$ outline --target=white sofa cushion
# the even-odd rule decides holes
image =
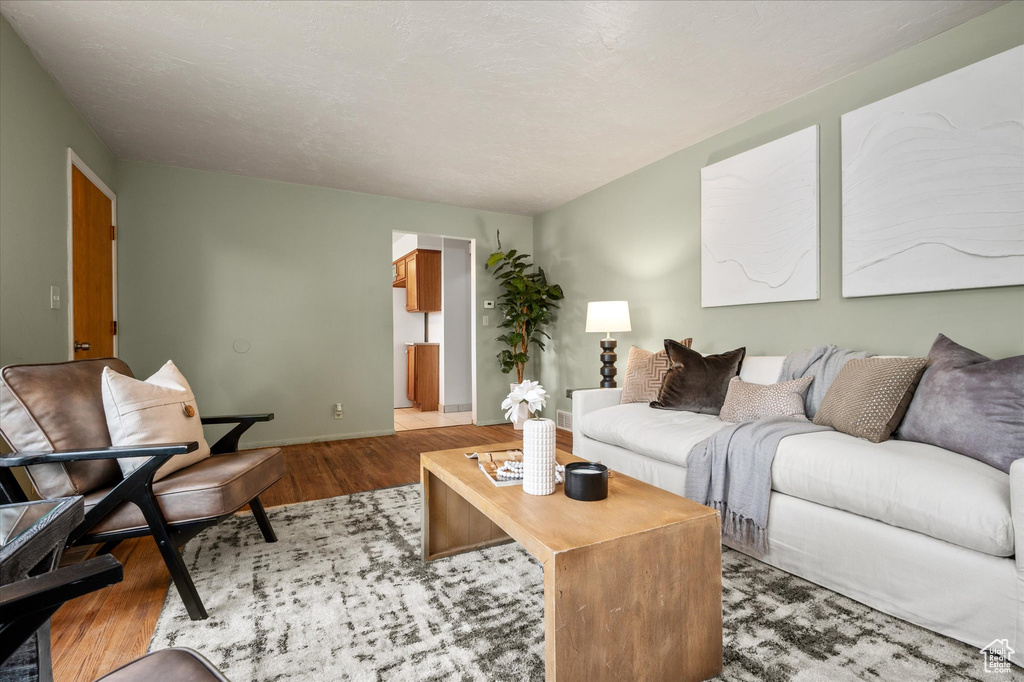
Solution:
[[[654,409],[645,403],[633,403],[606,407],[584,415],[581,424],[582,434],[597,441],[618,446],[636,453],[682,467],[686,467],[686,458],[690,450],[698,442],[730,424],[719,420],[717,416],[680,411]]]
[[[1013,556],[1014,540],[1010,511],[1009,475],[981,462],[928,444],[906,441],[891,440],[876,444],[838,432],[820,432],[787,437],[780,442],[772,468],[772,488],[778,492],[833,508],[851,512],[995,556]],[[678,433],[675,438],[681,443],[683,439]]]
[[[779,382],[781,370],[785,356],[748,356],[744,358],[739,375],[743,382],[763,384],[774,384]]]

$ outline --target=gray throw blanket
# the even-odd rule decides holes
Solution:
[[[767,524],[771,486],[771,468],[779,442],[785,437],[802,433],[833,430],[829,427],[816,425],[806,420],[792,417],[774,416],[755,421],[740,423],[721,430],[694,446],[688,456],[684,492],[686,497],[717,510],[721,514],[723,536],[750,553],[760,556],[767,551]]]
[[[801,378],[812,374],[816,377],[805,397],[805,412],[808,419],[813,419],[828,389],[846,362],[852,359],[871,357],[871,353],[841,349],[833,345],[825,345],[806,350],[792,352],[785,357],[778,381],[782,382]]]
[[[688,454],[684,494],[688,498],[715,509],[721,513],[723,536],[733,544],[757,556],[763,555],[768,549],[767,526],[771,488],[771,468],[780,441],[787,436],[830,430],[804,419],[777,416],[738,424],[722,429],[694,446]],[[806,415],[812,419],[831,384],[844,364],[850,359],[868,357],[868,353],[843,349],[830,345],[792,353],[785,357],[779,382],[815,375],[815,379],[808,391],[805,402]]]

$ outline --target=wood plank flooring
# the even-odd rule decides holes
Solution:
[[[167,571],[151,538],[124,541],[113,553],[124,565],[124,582],[67,603],[52,619],[52,644],[55,682],[91,682],[116,667],[145,654],[159,615],[169,583]],[[417,482],[419,478],[419,453],[429,451],[515,440],[522,437],[508,425],[486,427],[466,426],[400,432],[393,436],[313,443],[285,447],[286,475],[261,497],[266,507],[320,499],[391,486]],[[571,433],[558,430],[558,447],[571,452]]]

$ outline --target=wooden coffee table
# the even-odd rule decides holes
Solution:
[[[608,499],[584,503],[566,498],[561,485],[549,496],[527,496],[520,486],[495,487],[465,453],[521,449],[521,442],[421,453],[423,557],[425,561],[515,540],[544,565],[546,677],[547,681],[648,680],[703,680],[714,676],[722,670],[721,535],[716,511],[619,473],[610,478]],[[559,450],[556,457],[560,464],[583,460]]]

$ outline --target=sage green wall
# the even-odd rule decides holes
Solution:
[[[193,170],[132,162],[119,162],[119,287],[121,354],[137,374],[146,376],[172,357],[195,390],[201,411],[208,414],[256,410],[276,412],[275,422],[255,426],[247,443],[299,441],[387,433],[393,430],[393,373],[391,263],[392,230],[475,238],[478,288],[476,316],[479,325],[482,299],[496,297],[498,291],[482,266],[495,244],[495,232],[500,228],[503,246],[533,251],[532,218]],[[490,327],[477,327],[478,418],[481,424],[501,420],[500,402],[508,391],[508,376],[499,373],[494,356],[498,349],[493,313]],[[246,339],[251,347],[244,355],[233,350],[235,339]],[[333,403],[345,403],[344,420],[333,419]]]
[[[598,385],[599,335],[583,333],[587,300],[626,299],[630,304],[633,332],[618,334],[620,378],[630,344],[656,350],[665,337],[694,337],[695,348],[708,354],[746,345],[749,355],[780,354],[823,342],[884,353],[925,355],[938,332],[989,355],[998,357],[1024,353],[1024,287],[849,299],[841,298],[840,227],[841,223],[840,116],[854,109],[1024,43],[1024,3],[1013,2],[787,104],[672,155],[535,218],[535,249],[550,278],[564,287],[567,297],[542,364],[544,383],[563,409],[570,409],[562,388]],[[820,300],[702,309],[700,305],[700,168],[815,124],[820,125]]]
[[[5,18],[0,17],[0,198],[0,366],[14,363],[68,360],[68,311],[65,299],[60,310],[49,309],[49,287],[58,286],[66,298],[68,261],[67,244],[67,147],[71,147],[106,184],[116,191],[115,159],[28,50]]]

